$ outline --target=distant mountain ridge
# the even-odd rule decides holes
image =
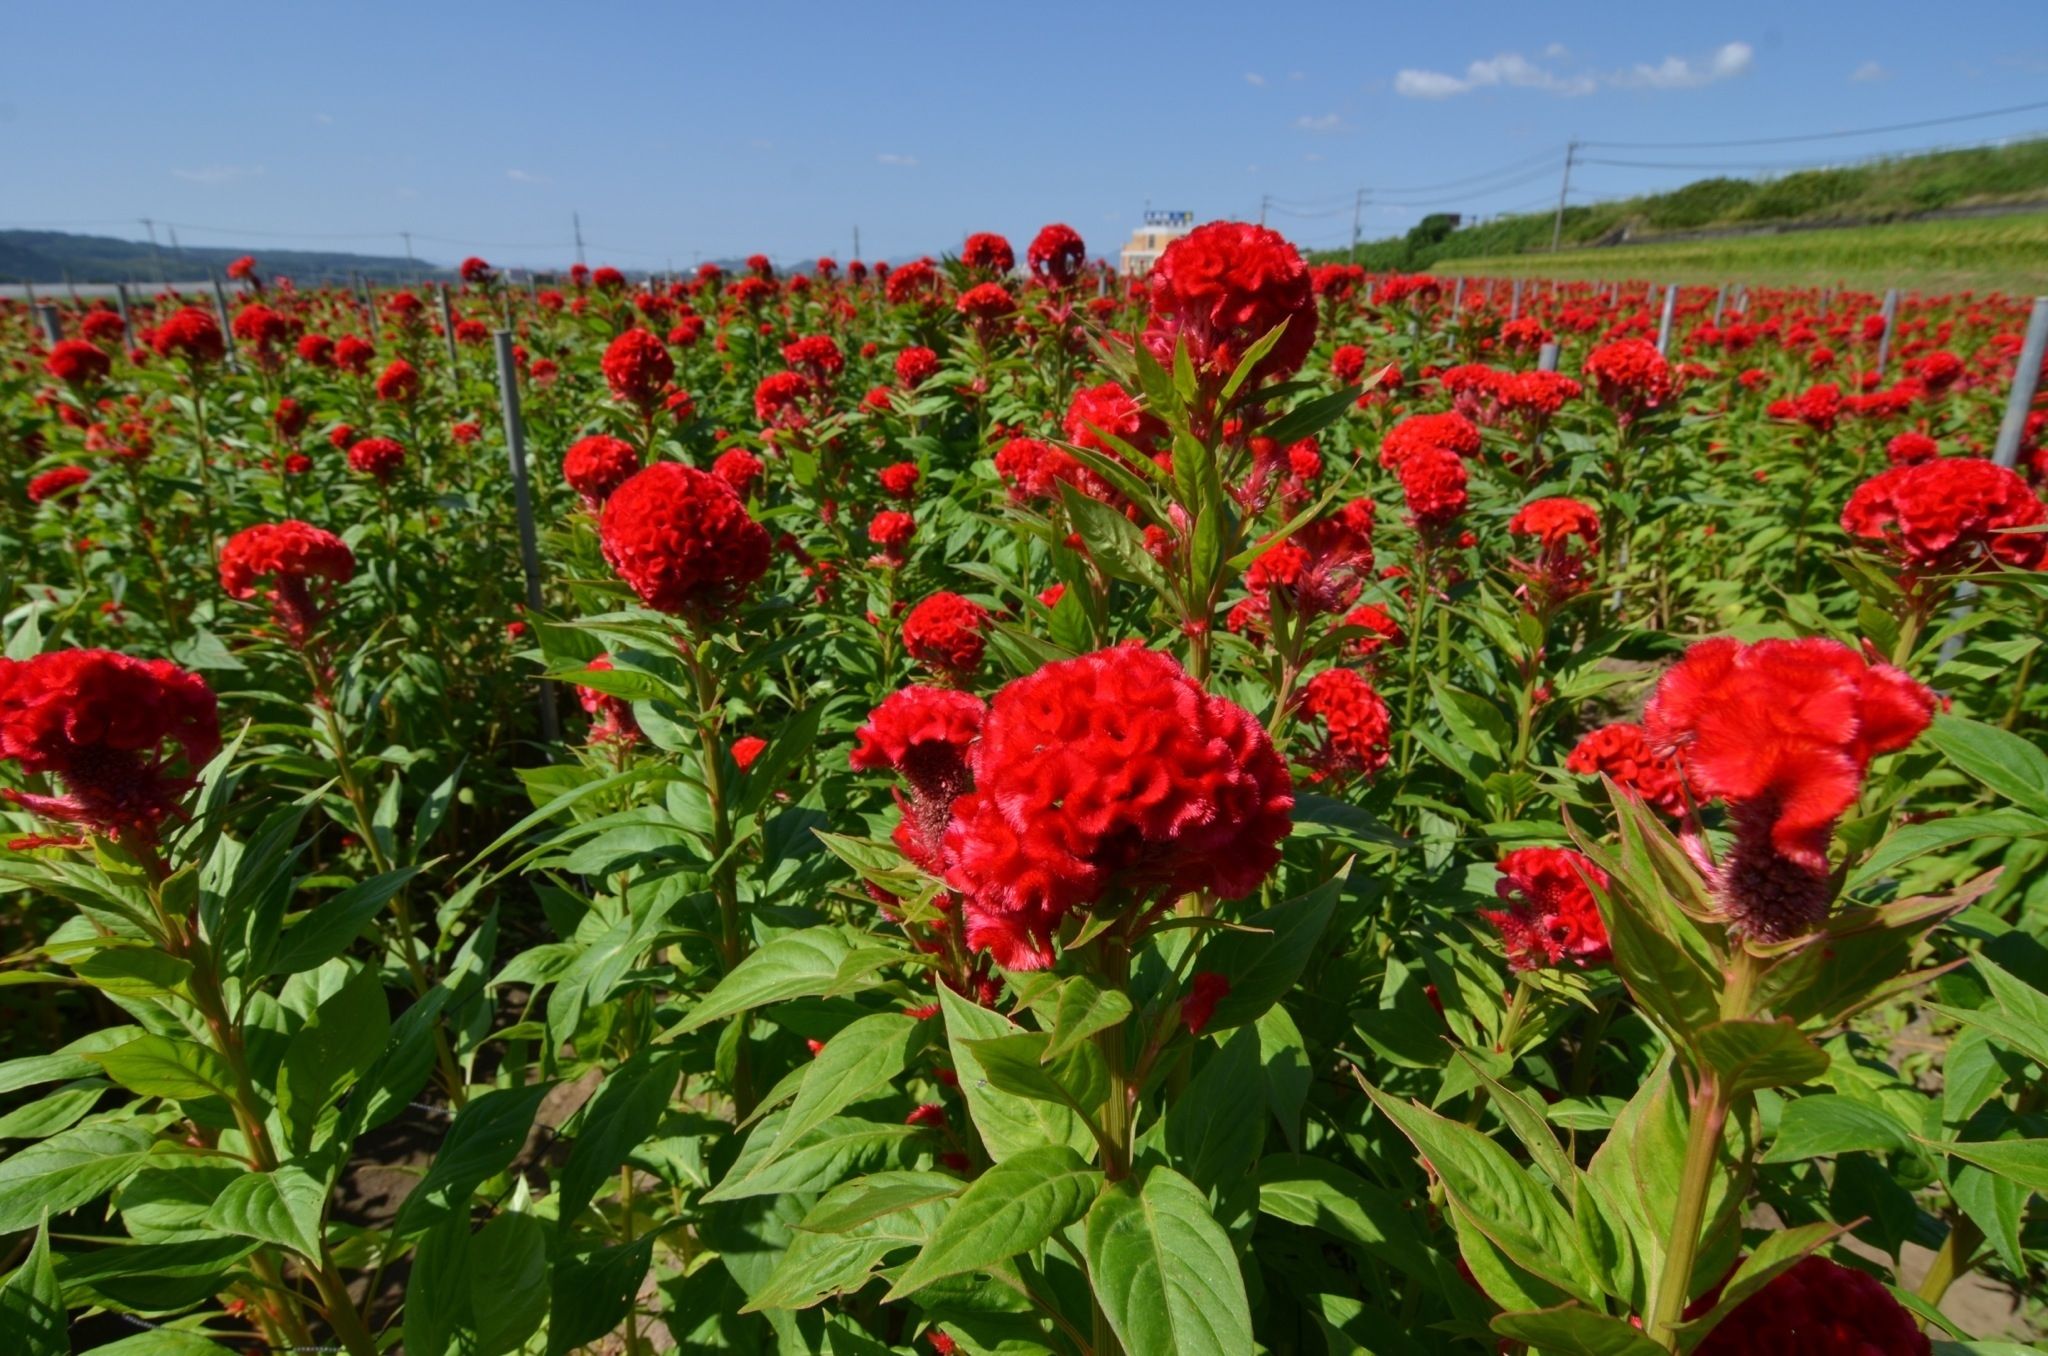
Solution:
[[[265,276],[289,276],[303,283],[346,281],[358,275],[382,283],[449,277],[451,270],[397,256],[283,249],[160,245],[153,251],[149,242],[54,231],[0,230],[0,281],[60,285],[68,279],[79,283],[186,281],[224,271],[230,262],[252,253]]]

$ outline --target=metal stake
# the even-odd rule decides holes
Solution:
[[[542,605],[542,597],[537,539],[529,484],[513,337],[510,329],[499,329],[493,335],[505,430],[526,586],[528,616],[537,619]],[[551,746],[559,739],[559,731],[553,686],[544,680],[540,686],[539,711],[543,734]]]
[[[1876,371],[1881,377],[1886,370],[1899,307],[1899,289],[1893,288],[1887,290],[1882,306],[1881,315],[1883,325],[1876,360]]]
[[[1678,291],[1678,284],[1668,282],[1665,287],[1657,345],[1657,349],[1660,355],[1668,355]]]

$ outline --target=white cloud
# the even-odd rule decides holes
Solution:
[[[223,185],[244,179],[261,176],[265,171],[263,166],[214,165],[193,169],[174,168],[171,172],[174,176],[192,183],[213,186]]]
[[[1562,42],[1552,42],[1544,48],[1542,54],[1546,59],[1559,60],[1568,55],[1569,49]]]
[[[1627,70],[1604,74],[1562,71],[1511,52],[1471,62],[1462,74],[1412,68],[1400,69],[1393,84],[1397,93],[1409,98],[1441,99],[1490,88],[1531,89],[1568,97],[1588,95],[1605,86],[1664,89],[1693,88],[1742,75],[1753,65],[1754,49],[1745,42],[1729,42],[1700,64],[1674,55],[1657,64],[1639,63]],[[1544,59],[1554,62],[1568,55],[1561,44],[1552,43],[1543,50]]]
[[[1892,73],[1874,59],[1863,63],[1852,72],[1850,79],[1857,82],[1877,82],[1889,79]]]
[[[878,153],[875,157],[878,163],[885,165],[908,168],[917,166],[919,162],[915,156],[892,153]]]
[[[1264,75],[1253,72],[1246,72],[1243,78],[1249,84],[1255,87],[1265,87],[1268,82]]]
[[[532,171],[520,168],[511,168],[506,171],[506,177],[513,182],[532,185],[544,185],[550,182],[547,177]]]
[[[1329,134],[1346,130],[1346,125],[1341,115],[1334,112],[1317,115],[1304,115],[1297,117],[1294,124],[1297,129],[1318,134]]]

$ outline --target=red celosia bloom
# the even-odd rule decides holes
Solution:
[[[256,262],[253,256],[244,255],[230,262],[225,271],[228,278],[234,280],[254,280],[256,276]]]
[[[1405,638],[1399,624],[1383,609],[1373,604],[1361,604],[1345,615],[1341,623],[1344,627],[1363,627],[1367,633],[1353,641],[1351,647],[1352,652],[1362,657],[1369,657],[1384,646],[1402,644]]]
[[[751,767],[768,745],[768,741],[758,736],[742,736],[734,741],[731,747],[731,753],[736,766],[743,772]]]
[[[309,365],[317,367],[335,367],[335,342],[324,334],[311,333],[301,336],[295,348],[300,359]]]
[[[961,253],[961,260],[968,268],[980,272],[1001,275],[1010,273],[1016,263],[1014,253],[1008,241],[1000,233],[978,232],[968,236]]]
[[[909,784],[909,796],[897,795],[902,814],[893,838],[907,858],[932,875],[943,875],[942,846],[952,804],[971,786],[967,768],[968,751],[979,734],[987,706],[977,697],[948,689],[915,684],[890,695],[858,730],[850,761],[855,770],[893,772]]]
[[[890,567],[900,567],[907,560],[907,548],[917,526],[911,514],[894,510],[884,510],[875,514],[869,525],[868,532],[869,540],[882,550],[872,562]]]
[[[43,795],[8,789],[0,795],[42,816],[118,835],[131,830],[147,834],[178,809],[178,802],[194,784],[196,772],[220,749],[217,703],[203,679],[164,660],[143,660],[102,650],[50,651],[22,661],[0,658],[0,758],[17,762],[25,773],[59,777],[65,795]]]
[[[1583,855],[1570,849],[1535,847],[1511,851],[1497,863],[1501,878],[1495,890],[1509,908],[1482,911],[1482,916],[1500,932],[1513,971],[1606,963],[1612,956],[1608,936],[1593,896],[1593,887],[1604,889],[1610,884],[1608,875]]]
[[[180,358],[195,366],[222,361],[226,352],[225,339],[213,315],[196,307],[186,305],[156,327],[151,345],[159,357]]]
[[[589,273],[589,284],[600,291],[609,292],[622,291],[626,285],[626,279],[619,269],[609,266],[600,266]]]
[[[1068,483],[1089,497],[1108,502],[1114,497],[1111,487],[1095,473],[1063,450],[1035,439],[1013,438],[1006,441],[993,458],[995,468],[1008,487],[1010,500],[1018,503],[1058,499],[1058,483]]]
[[[1318,741],[1303,760],[1313,769],[1313,780],[1343,782],[1357,776],[1371,776],[1385,766],[1390,752],[1391,719],[1386,703],[1363,677],[1350,669],[1334,668],[1317,673],[1302,690],[1301,711],[1320,728]]]
[[[375,392],[379,400],[400,403],[409,403],[418,396],[420,388],[420,376],[416,368],[404,359],[397,359],[390,362],[375,383]]]
[[[371,437],[356,442],[349,447],[347,455],[348,465],[356,472],[374,477],[381,484],[388,485],[402,468],[405,460],[405,449],[397,440],[385,437]]]
[[[764,471],[763,463],[746,449],[735,447],[720,454],[712,464],[711,473],[730,485],[737,494],[745,498]]]
[[[101,306],[85,313],[80,322],[80,331],[83,338],[95,344],[113,344],[123,340],[126,334],[126,328],[119,313]]]
[[[111,360],[105,352],[94,344],[83,339],[62,339],[52,346],[44,361],[45,370],[53,377],[72,386],[90,386],[106,380],[111,368]]]
[[[40,504],[64,495],[87,483],[90,479],[90,474],[85,468],[77,466],[61,466],[36,476],[28,484],[26,494],[30,504]]]
[[[1379,460],[1382,467],[1398,472],[1406,459],[1420,449],[1439,449],[1465,459],[1478,456],[1482,447],[1481,433],[1466,416],[1453,412],[1409,416],[1390,428],[1382,441]]]
[[[948,883],[964,896],[968,941],[1012,969],[1050,966],[1054,933],[1067,914],[1124,892],[1149,903],[1200,890],[1233,899],[1255,890],[1276,863],[1291,822],[1294,792],[1285,766],[1259,722],[1245,710],[1204,691],[1164,654],[1126,645],[1051,664],[1002,688],[993,701],[969,759],[974,788],[954,803],[944,842]]]
[[[1081,236],[1071,228],[1061,223],[1053,223],[1044,227],[1037,233],[1027,251],[1027,264],[1034,278],[1047,287],[1062,289],[1072,286],[1078,279],[1086,260],[1086,248]]]
[[[408,290],[400,290],[387,297],[382,304],[386,316],[401,329],[415,329],[423,322],[426,312],[425,303],[415,294]]]
[[[593,720],[588,737],[590,743],[629,746],[640,738],[640,730],[630,700],[589,687],[577,686],[578,703]],[[609,655],[599,655],[585,666],[590,670],[608,672],[616,668]]]
[[[375,357],[374,347],[367,341],[356,335],[345,335],[334,342],[332,353],[334,365],[337,369],[359,375],[366,374],[370,363]]]
[[[1539,319],[1528,315],[1503,323],[1499,334],[1500,342],[1506,347],[1523,353],[1535,353],[1546,343],[1551,342],[1555,337],[1554,333],[1543,325]]]
[[[481,441],[482,429],[478,423],[470,421],[462,421],[451,425],[450,432],[451,440],[458,445],[472,445]]]
[[[259,360],[268,359],[270,349],[289,341],[292,331],[292,323],[286,316],[261,303],[252,303],[241,308],[233,318],[231,329],[236,339],[258,350]]]
[[[1827,871],[1827,848],[1836,820],[1854,804],[1871,759],[1908,746],[1931,721],[1934,695],[1896,667],[1870,661],[1838,642],[1818,638],[1765,640],[1747,646],[1729,637],[1696,643],[1663,678],[1646,707],[1644,725],[1653,750],[1672,754],[1701,794],[1730,801],[1737,833],[1732,853],[1717,871],[1717,893],[1730,920],[1745,932],[1769,943],[1803,935],[1824,919],[1833,894]]]
[[[894,368],[898,385],[906,390],[916,388],[936,374],[939,365],[936,353],[928,348],[913,346],[898,353],[894,361]]]
[[[815,389],[811,381],[799,372],[786,371],[767,375],[757,385],[754,397],[755,414],[765,427],[794,428],[805,422],[804,401]]]
[[[641,458],[637,450],[624,440],[606,435],[592,435],[573,443],[564,456],[563,469],[565,481],[578,493],[587,509],[597,511],[616,489],[641,469]]]
[[[1612,341],[1595,348],[1587,357],[1583,371],[1594,380],[1599,399],[1613,410],[1623,422],[1632,421],[1668,402],[1674,393],[1673,375],[1666,360],[1649,340],[1632,338]]]
[[[1277,590],[1297,616],[1306,617],[1339,611],[1351,605],[1374,562],[1371,538],[1376,507],[1371,499],[1357,498],[1321,520],[1305,525],[1291,537],[1265,550],[1252,562],[1245,577],[1250,598],[1233,611],[1228,622],[1234,631],[1259,630],[1265,626]]]
[[[1895,466],[1911,465],[1934,460],[1940,455],[1940,447],[1936,440],[1924,433],[1909,430],[1898,434],[1888,441],[1885,448],[1888,461]]]
[[[1567,757],[1566,768],[1583,776],[1604,775],[1620,787],[1634,792],[1653,808],[1672,818],[1682,818],[1688,811],[1687,788],[1681,767],[1672,759],[1653,749],[1640,726],[1629,723],[1615,723],[1596,729],[1582,738]]]
[[[1817,1256],[1807,1256],[1777,1276],[1725,1316],[1694,1350],[1694,1356],[1830,1356],[1833,1352],[1859,1356],[1931,1356],[1931,1340],[1881,1282],[1868,1275]]]
[[[1399,464],[1398,472],[1410,518],[1420,530],[1441,532],[1462,515],[1467,505],[1467,473],[1463,460],[1456,454],[1438,447],[1421,447],[1407,455]]]
[[[328,442],[338,451],[346,452],[355,440],[355,429],[344,422],[331,427],[327,435]]]
[[[972,287],[962,295],[956,305],[957,310],[977,326],[986,330],[1014,314],[1016,308],[1015,299],[1007,288],[998,283],[986,282]]]
[[[936,272],[928,261],[920,259],[900,265],[891,271],[884,285],[885,295],[891,305],[902,305],[930,300],[938,281]]]
[[[1829,383],[1813,387],[1793,398],[1771,402],[1766,414],[1775,419],[1801,423],[1816,432],[1827,433],[1833,430],[1844,409],[1843,395],[1839,387]]]
[[[884,492],[893,498],[906,501],[915,499],[921,474],[916,464],[911,462],[899,462],[883,468],[878,474],[878,480]]]
[[[284,473],[289,476],[303,475],[311,471],[313,467],[312,459],[305,454],[296,452],[287,455],[282,464]]]
[[[356,564],[352,553],[338,536],[302,521],[290,520],[272,524],[260,524],[236,534],[223,545],[220,561],[221,587],[236,599],[252,599],[261,580],[272,580],[270,596],[277,619],[294,641],[304,641],[318,624],[321,607],[313,595],[316,588],[323,599],[330,596],[334,587],[351,579]]]
[[[1953,352],[1939,350],[1922,356],[1912,367],[1912,374],[1928,392],[1935,394],[1944,393],[1964,375],[1965,367],[1961,359]]]
[[[1069,442],[1121,461],[1124,456],[1103,439],[1104,434],[1115,436],[1140,454],[1159,460],[1164,456],[1169,433],[1164,421],[1146,410],[1114,380],[1080,389],[1073,394],[1062,424]]]
[[[802,338],[785,345],[782,350],[785,361],[793,368],[798,369],[815,382],[821,384],[844,369],[845,359],[837,343],[829,335],[815,335]]]
[[[480,257],[471,256],[463,259],[459,267],[459,276],[464,283],[473,284],[484,284],[495,280],[496,273],[488,263]]]
[[[2048,533],[2015,531],[2048,523],[2048,509],[2017,472],[1983,459],[1944,458],[1894,467],[1857,487],[1840,516],[1843,528],[1850,536],[1881,544],[1911,574],[1949,574],[2004,564],[2026,569],[2048,567]]]
[[[958,594],[942,591],[931,594],[912,608],[903,620],[901,635],[907,654],[940,676],[957,684],[972,676],[980,667],[986,643],[985,632],[990,617],[983,607]]]
[[[658,403],[665,387],[674,375],[674,361],[659,339],[649,331],[637,327],[621,333],[606,349],[600,366],[614,399],[636,406],[644,413],[650,412]]]
[[[1522,507],[1508,523],[1511,535],[1537,538],[1541,550],[1536,561],[1515,561],[1515,568],[1523,582],[1523,592],[1540,614],[1585,591],[1591,584],[1588,568],[1590,554],[1597,549],[1599,530],[1598,511],[1578,500],[1560,496],[1536,500]]]
[[[1332,355],[1331,364],[1332,375],[1340,385],[1350,385],[1358,383],[1362,376],[1368,355],[1363,347],[1348,344],[1338,347]]]
[[[650,608],[681,615],[715,615],[731,607],[768,568],[771,541],[767,532],[749,516],[741,499],[724,479],[674,462],[661,462],[642,470],[616,489],[606,501],[600,523],[601,546],[610,565]]]
[[[289,442],[295,441],[303,432],[311,417],[312,411],[293,397],[280,397],[272,413],[272,422],[280,437]]]
[[[1533,436],[1570,401],[1579,398],[1583,388],[1578,381],[1561,373],[1534,370],[1525,372],[1501,373],[1492,390],[1503,414],[1519,420],[1526,436]]]
[[[1209,1023],[1220,1000],[1228,995],[1231,988],[1228,977],[1218,972],[1202,971],[1191,976],[1188,995],[1182,1002],[1180,1013],[1181,1022],[1191,1036],[1199,1036]]]
[[[1307,268],[1296,249],[1276,232],[1244,223],[1212,222],[1170,242],[1148,277],[1151,314],[1144,340],[1163,363],[1170,363],[1176,341],[1185,341],[1197,368],[1212,378],[1227,377],[1250,347],[1284,322],[1286,333],[1258,364],[1252,381],[1283,379],[1298,369],[1315,341],[1317,308]]]

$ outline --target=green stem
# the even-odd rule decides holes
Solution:
[[[1674,1345],[1674,1332],[1683,1315],[1700,1244],[1700,1234],[1729,1106],[1715,1072],[1706,1070],[1692,1097],[1685,1157],[1663,1267],[1653,1296],[1649,1333],[1652,1339],[1670,1350]]]
[[[1916,1293],[1926,1303],[1937,1308],[1954,1281],[1971,1269],[1973,1255],[1985,1236],[1969,1217],[1957,1213],[1953,1219],[1948,1235]]]

